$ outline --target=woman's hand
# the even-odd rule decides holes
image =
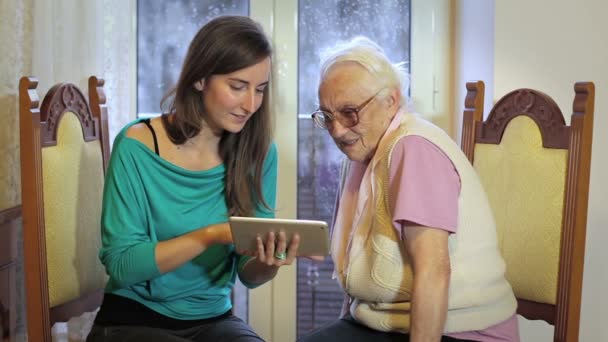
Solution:
[[[299,234],[294,234],[291,242],[288,248],[284,248],[287,244],[287,240],[285,232],[281,231],[279,233],[269,232],[265,239],[258,237],[257,240],[257,252],[252,252],[244,251],[239,253],[243,254],[258,257],[259,261],[270,266],[271,265],[279,266],[292,264],[296,257],[298,257],[297,252],[300,240]],[[319,255],[305,255],[300,257],[304,257],[316,262],[322,262],[325,260],[325,256]],[[278,239],[274,238],[278,234]]]
[[[285,265],[291,265],[294,261],[298,253],[300,238],[299,234],[294,234],[290,242],[287,237],[283,230],[278,233],[270,232],[264,237],[257,237],[257,251],[239,251],[240,254],[256,257],[247,263],[240,275],[241,279],[245,279],[249,284],[261,284],[274,278],[279,268]],[[306,256],[314,260],[323,261],[324,257],[311,256],[313,257]]]
[[[229,244],[233,243],[230,227],[228,223],[220,223],[198,229],[172,239],[159,242],[155,249],[155,259],[158,268],[161,273],[165,273],[171,271],[204,252],[210,246],[214,244]]]
[[[258,261],[268,266],[272,266],[279,267],[285,265],[291,265],[296,258],[299,245],[300,238],[298,234],[295,234],[288,245],[287,237],[284,231],[280,231],[278,234],[274,232],[269,232],[264,239],[258,235],[257,240],[257,251],[241,251],[239,253],[256,257]]]

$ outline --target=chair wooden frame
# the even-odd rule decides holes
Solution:
[[[16,289],[17,282],[16,273],[16,267],[20,262],[16,244],[17,244],[17,235],[21,225],[21,206],[16,206],[9,208],[0,210],[0,280],[6,284],[8,283],[8,288],[4,287],[5,290],[12,290]],[[11,292],[0,294],[0,341],[11,341],[16,338],[16,328],[15,324],[17,316],[24,314],[20,310],[19,303],[16,303],[17,298],[11,298]],[[2,302],[3,296],[5,299],[8,294],[8,302]]]
[[[584,260],[590,167],[593,124],[595,85],[590,82],[577,82],[574,86],[575,94],[570,126],[566,126],[563,114],[557,105],[547,94],[531,89],[518,89],[502,97],[495,105],[489,114],[487,119],[483,122],[484,85],[482,81],[466,83],[467,92],[464,111],[461,148],[473,164],[476,143],[499,144],[508,123],[516,116],[526,115],[536,122],[541,132],[543,147],[568,150],[565,192],[560,249],[556,305],[539,303],[518,299],[518,314],[533,320],[543,320],[555,327],[554,341],[578,341]]]
[[[34,77],[22,77],[19,84],[22,208],[23,213],[24,255],[28,340],[33,341],[51,341],[51,327],[55,322],[67,321],[70,317],[77,316],[84,312],[94,310],[100,305],[103,294],[103,289],[83,296],[76,300],[54,307],[50,307],[49,300],[45,230],[42,184],[42,148],[56,145],[58,124],[65,112],[73,112],[82,124],[84,141],[100,140],[104,171],[107,165],[109,153],[108,127],[106,101],[103,89],[104,80],[91,76],[88,81],[90,106],[81,91],[74,85],[65,83],[57,84],[49,90],[39,109],[39,100],[36,89],[39,81]]]

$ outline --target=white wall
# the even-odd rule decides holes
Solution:
[[[455,2],[454,15],[454,47],[455,109],[455,116],[453,122],[453,136],[457,142],[460,142],[462,125],[462,112],[464,105],[464,99],[466,95],[466,82],[471,81],[483,80],[486,87],[486,92],[484,116],[487,116],[492,105],[492,95],[494,91],[494,15],[495,7],[494,0],[459,0]]]
[[[608,3],[604,0],[534,0],[512,0],[508,1],[496,1],[495,16],[495,39],[494,62],[495,100],[515,88],[524,86],[544,91],[554,98],[567,117],[572,114],[573,85],[575,81],[591,80],[596,83],[596,100],[587,238],[580,341],[608,341],[608,324],[604,321],[608,314],[608,297],[605,293],[608,283],[608,268],[606,264],[608,252],[604,246],[608,239],[608,211],[605,206],[608,201],[608,182],[604,175],[608,174],[607,136],[605,132],[608,127],[608,40],[608,22],[604,19],[608,10]],[[524,341],[544,341],[548,327],[527,324],[522,326],[522,337]]]
[[[455,24],[456,111],[461,117],[465,92],[464,81],[472,79],[483,79],[486,83],[486,108],[511,90],[522,87],[536,88],[550,94],[562,109],[568,121],[572,112],[573,84],[577,81],[593,81],[596,85],[596,100],[588,224],[580,334],[580,341],[608,341],[608,325],[604,322],[608,314],[608,297],[604,293],[608,285],[608,268],[604,265],[608,257],[608,252],[603,246],[608,240],[608,211],[604,209],[608,200],[608,182],[602,175],[608,174],[607,136],[604,132],[608,126],[608,39],[604,37],[608,32],[608,23],[603,18],[608,11],[608,2],[601,0],[537,0],[533,1],[523,0],[498,1],[490,0],[459,0],[455,13]],[[544,323],[520,320],[522,341],[552,341],[552,327]]]

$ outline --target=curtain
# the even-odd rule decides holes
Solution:
[[[135,30],[136,0],[98,0],[92,1],[70,0],[39,0],[34,3],[32,74],[39,78],[39,94],[44,94],[54,83],[68,81],[75,83],[86,93],[88,76],[93,75],[105,79],[104,87],[107,99],[110,134],[110,142],[125,124],[135,118],[136,36]]]
[[[20,77],[28,75],[36,76],[39,80],[38,93],[40,97],[54,84],[60,82],[73,82],[86,93],[88,76],[94,75],[105,79],[105,89],[107,100],[111,143],[118,130],[136,116],[135,102],[136,62],[136,0],[1,0],[0,5],[0,45],[3,49],[0,58],[0,143],[0,210],[17,205],[21,202],[20,189],[18,102],[18,84]]]
[[[20,75],[31,72],[31,56],[32,26],[33,18],[31,9],[33,4],[33,0],[13,1],[2,1],[0,3],[0,45],[2,49],[0,56],[0,178],[0,209],[6,209],[17,205],[21,202],[20,189],[18,106],[18,82]]]

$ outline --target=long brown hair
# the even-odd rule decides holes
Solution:
[[[221,16],[210,21],[200,29],[191,42],[176,86],[164,96],[161,102],[161,108],[170,100],[170,104],[167,111],[172,117],[170,121],[167,114],[162,116],[162,122],[172,142],[179,145],[198,134],[202,128],[202,120],[205,116],[204,105],[199,91],[195,89],[194,84],[213,75],[227,74],[257,64],[272,54],[271,46],[261,26],[248,17],[236,16]],[[269,87],[265,87],[263,99],[260,107],[250,119],[239,133],[224,132],[220,140],[219,152],[225,166],[225,198],[229,216],[252,216],[256,208],[271,210],[263,197],[262,188],[263,166],[272,138],[272,122],[269,109]]]

